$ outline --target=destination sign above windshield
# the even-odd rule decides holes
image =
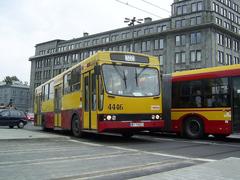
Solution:
[[[149,58],[144,56],[131,54],[127,54],[115,53],[111,53],[110,56],[111,60],[120,61],[130,62],[145,63],[149,63]]]

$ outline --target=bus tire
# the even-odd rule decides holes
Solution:
[[[203,125],[202,120],[196,117],[189,117],[184,123],[184,133],[187,137],[191,139],[195,139],[202,138],[204,133],[203,130]]]
[[[83,136],[83,132],[81,131],[79,118],[78,117],[77,115],[74,115],[72,119],[71,127],[72,133],[75,137],[82,137]]]

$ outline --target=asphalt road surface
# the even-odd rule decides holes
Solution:
[[[67,133],[57,132],[48,133],[48,137],[21,139],[6,139],[0,140],[0,179],[17,179],[75,179],[128,179],[145,176],[153,174],[211,162],[230,157],[240,157],[240,138],[236,137],[223,140],[218,140],[211,138],[200,140],[190,140],[181,138],[171,135],[166,135],[156,134],[152,135],[146,134],[137,135],[130,139],[125,139],[119,136],[88,134],[83,138],[74,138]],[[26,127],[22,132],[31,132],[44,133],[37,128]],[[15,129],[9,129],[10,133]],[[2,127],[0,127],[0,135]]]

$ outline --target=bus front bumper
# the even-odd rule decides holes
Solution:
[[[98,131],[99,133],[104,132],[112,132],[110,133],[118,132],[122,132],[131,131],[135,132],[149,130],[161,130],[164,126],[164,120],[156,120],[152,121],[100,121],[98,124]]]

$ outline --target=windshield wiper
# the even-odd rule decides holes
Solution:
[[[144,67],[137,76],[137,78],[141,75],[146,68],[147,67]]]
[[[139,77],[143,72],[146,68],[145,66],[139,73],[138,75],[137,71],[135,67],[135,75],[136,85],[138,88],[138,79]]]
[[[138,86],[138,77],[140,76],[138,76],[136,68],[135,69],[135,78],[137,88]]]
[[[125,86],[125,89],[127,89],[127,85],[125,72],[123,70],[123,75],[124,77],[123,78]]]
[[[113,65],[114,68],[118,74],[124,82],[125,86],[125,89],[127,89],[127,85],[125,72],[123,70],[123,77],[122,75],[118,68],[117,69],[116,65]]]

